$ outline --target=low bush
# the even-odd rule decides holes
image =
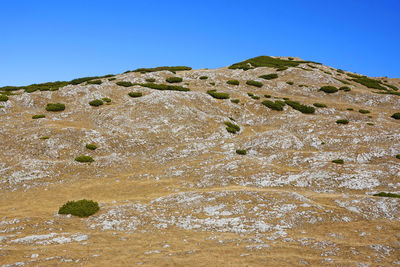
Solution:
[[[278,58],[274,58],[269,56],[257,56],[259,57],[252,58],[229,66],[229,69],[241,69],[246,70],[253,69],[259,67],[268,67],[283,70],[288,68],[289,67],[295,67],[299,65],[301,63],[313,63],[317,64],[317,63],[310,61],[301,61],[287,60]]]
[[[276,71],[283,71],[288,69],[288,67],[279,67],[281,68],[277,68]]]
[[[32,118],[32,119],[36,119],[45,118],[45,115],[41,114],[37,115],[33,115]]]
[[[396,113],[394,113],[391,117],[397,120],[400,120],[400,112]]]
[[[339,164],[344,164],[344,160],[340,159],[336,159],[331,161],[334,163]]]
[[[352,74],[347,74],[348,76],[353,77],[352,81],[359,83],[369,88],[371,88],[381,90],[387,90],[386,88],[382,86],[382,82],[378,80],[372,79],[365,76],[361,76]]]
[[[89,162],[89,163],[94,161],[94,159],[92,157],[88,156],[79,156],[75,158],[75,161],[83,163]]]
[[[104,104],[104,102],[102,100],[98,99],[94,100],[93,100],[89,102],[89,105],[97,107],[98,106],[100,106]]]
[[[1,102],[5,102],[9,100],[7,99],[9,99],[7,95],[1,94],[0,96],[0,100]]]
[[[228,121],[224,122],[227,127],[226,126],[226,130],[230,133],[236,134],[236,133],[240,131],[240,127],[237,125]]]
[[[342,74],[346,73],[342,70],[340,69],[337,69],[337,72]]]
[[[208,94],[214,98],[219,99],[229,99],[230,97],[228,93],[219,93],[215,91],[217,90],[208,90],[207,93]]]
[[[338,89],[336,87],[332,86],[324,86],[320,88],[319,91],[322,91],[326,93],[333,93],[338,92]]]
[[[153,89],[160,90],[178,91],[190,91],[190,89],[185,87],[179,86],[170,85],[160,84],[148,83],[144,83],[146,84],[138,84],[141,86]]]
[[[134,85],[133,83],[125,81],[119,81],[121,82],[116,82],[117,85],[125,87],[130,87]]]
[[[351,89],[347,86],[343,86],[338,89],[346,92],[351,91]]]
[[[326,104],[320,103],[314,103],[313,105],[316,107],[322,108],[326,108],[328,106]]]
[[[86,147],[88,149],[92,150],[96,150],[97,148],[98,147],[94,144],[86,144],[85,148]]]
[[[237,104],[241,101],[238,99],[231,99],[231,102]]]
[[[61,111],[65,110],[65,104],[59,103],[48,103],[46,107],[46,110],[49,111],[55,111],[53,112]]]
[[[278,75],[274,73],[270,74],[264,75],[259,76],[259,78],[266,79],[266,80],[270,80],[278,78]]]
[[[239,85],[240,82],[237,80],[231,79],[233,80],[229,80],[228,79],[227,84],[234,85]]]
[[[142,93],[140,92],[131,92],[127,94],[129,95],[129,96],[134,98],[139,97],[143,96],[142,95]]]
[[[400,154],[396,155],[396,158],[399,159],[400,159]]]
[[[157,80],[154,78],[148,78],[146,79],[145,80],[145,81],[151,83],[153,83]]]
[[[299,102],[295,101],[286,100],[285,103],[290,106],[294,109],[299,111],[305,114],[311,114],[315,113],[315,109],[314,107],[301,104]]]
[[[87,84],[96,84],[97,85],[102,84],[102,81],[100,80],[91,80],[87,81]]]
[[[261,98],[259,96],[255,95],[251,96],[251,98],[255,100],[259,100]]]
[[[352,108],[347,108],[348,111],[354,111],[354,109]]]
[[[116,80],[116,78],[109,78],[108,81],[112,81]]]
[[[246,84],[252,86],[259,87],[259,88],[263,86],[264,85],[260,82],[252,80],[248,80],[247,82],[246,80]]]
[[[247,153],[247,151],[242,149],[237,149],[236,152],[237,154],[242,155],[246,155]]]
[[[271,98],[271,95],[265,94],[264,97],[267,98]]]
[[[183,66],[161,66],[163,67],[147,68],[139,68],[135,70],[131,71],[126,71],[126,73],[129,72],[138,72],[145,73],[161,71],[170,71],[174,73],[177,71],[191,70],[192,69],[191,67]]]
[[[200,76],[199,78],[200,80],[204,80],[208,79],[208,76]]]
[[[344,80],[340,79],[334,78],[335,80],[339,81],[344,84],[349,85],[350,85],[350,83]]]
[[[101,99],[103,100],[103,101],[107,103],[110,103],[111,101],[111,99],[106,97]]]
[[[373,93],[382,94],[389,94],[393,95],[400,96],[400,92],[395,91],[391,91],[389,90],[387,91],[381,91],[375,92]]]
[[[370,113],[370,111],[369,110],[361,109],[360,108],[359,113],[366,114]]]
[[[379,193],[373,194],[373,196],[385,197],[400,198],[400,194],[391,193],[381,192]]]
[[[50,138],[49,136],[42,136],[44,137],[40,137],[39,139],[44,140],[46,140]]]
[[[166,81],[169,83],[178,83],[183,81],[184,80],[180,77],[170,77],[166,78]]]
[[[347,124],[350,122],[348,120],[344,119],[340,119],[335,122],[338,124]]]
[[[286,103],[282,101],[276,101],[274,102],[269,100],[265,100],[261,103],[265,106],[273,110],[280,111],[282,111],[284,106],[286,105]]]
[[[395,91],[396,91],[400,90],[395,86],[390,84],[385,83],[387,84],[383,84],[386,86],[390,88]]]
[[[208,84],[215,86],[215,82],[211,82]]]
[[[87,217],[94,214],[100,209],[98,203],[91,200],[81,199],[83,200],[73,201],[69,201],[66,203],[61,207],[59,209],[58,213],[61,214],[69,214],[80,217]]]
[[[287,81],[289,82],[285,82],[289,85],[293,85],[295,83],[291,81]]]

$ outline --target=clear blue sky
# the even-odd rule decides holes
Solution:
[[[295,56],[371,76],[400,77],[400,0],[382,0],[320,1],[308,0],[278,1],[225,0],[203,1],[153,1],[149,0],[135,1],[114,0],[110,1],[40,0],[0,0],[0,85],[19,85],[60,80],[70,80],[78,77],[120,73],[130,69],[168,65],[186,65],[196,68],[218,68],[258,55]]]

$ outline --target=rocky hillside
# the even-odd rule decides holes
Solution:
[[[400,151],[400,78],[372,78],[296,58],[263,56],[243,61],[226,68],[193,70],[183,66],[140,69],[119,74],[19,87],[7,86],[0,89],[0,265],[5,266],[130,266],[137,265],[154,266],[195,264],[201,266],[275,266],[279,265],[386,266],[400,265]],[[91,216],[83,218],[58,214],[59,208],[69,200],[91,199],[99,203],[100,210]]]

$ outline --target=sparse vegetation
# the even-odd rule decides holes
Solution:
[[[237,154],[242,155],[246,155],[247,153],[247,151],[243,149],[237,149],[236,152]]]
[[[9,100],[8,96],[3,94],[0,95],[0,100],[1,102],[5,102]]]
[[[108,81],[112,81],[116,80],[116,78],[109,78]]]
[[[146,79],[145,80],[145,81],[151,83],[153,83],[157,80],[154,78],[148,78]]]
[[[284,106],[286,105],[286,103],[282,101],[278,101],[280,100],[274,102],[269,100],[266,100],[262,102],[263,105],[273,110],[280,111],[282,111]]]
[[[396,112],[398,113],[394,113],[391,117],[397,120],[400,120],[400,112]]]
[[[136,85],[130,82],[124,81],[120,81],[115,83],[117,84],[117,85],[125,87],[130,87],[134,85]]]
[[[236,133],[240,131],[240,127],[237,125],[231,122],[227,121],[225,122],[224,122],[227,127],[226,126],[226,130],[230,133],[236,134]]]
[[[337,72],[342,74],[346,73],[342,70],[340,69],[337,69]]]
[[[396,158],[399,159],[400,159],[400,154],[396,155]]]
[[[259,76],[259,78],[264,78],[262,79],[270,80],[278,78],[278,75],[274,73],[270,74],[264,75]]]
[[[293,85],[295,83],[291,81],[287,81],[289,82],[285,82],[289,85]]]
[[[135,70],[131,71],[127,71],[124,73],[133,72],[138,72],[145,73],[161,71],[170,71],[174,73],[177,71],[182,71],[189,70],[193,69],[191,67],[183,66],[161,66],[163,67],[147,68],[139,68]]]
[[[368,110],[363,109],[359,109],[359,113],[366,114],[370,113],[370,111]]]
[[[190,89],[186,87],[170,85],[160,84],[148,83],[144,83],[146,84],[139,84],[140,86],[149,88],[159,90],[180,91],[190,91]]]
[[[86,144],[85,148],[86,147],[88,149],[92,150],[96,150],[97,148],[98,147],[94,144]]]
[[[320,103],[315,103],[313,105],[316,107],[321,108],[325,108],[328,106],[326,104]]]
[[[271,98],[271,95],[265,94],[264,97],[267,98]]]
[[[354,111],[354,109],[352,108],[347,108],[348,111]]]
[[[39,139],[44,140],[46,140],[50,138],[49,136],[42,136],[44,137],[40,137]]]
[[[61,207],[60,208],[58,212],[60,214],[69,214],[80,217],[87,217],[94,214],[100,209],[98,203],[91,200],[81,199],[83,200],[73,201],[69,201],[66,203]]]
[[[87,84],[94,84],[98,85],[102,83],[102,81],[98,79],[96,80],[91,80],[87,81]]]
[[[290,106],[294,109],[299,111],[305,114],[311,114],[315,113],[315,109],[314,107],[301,104],[299,102],[295,101],[286,100],[285,103]]]
[[[246,80],[246,84],[252,86],[259,87],[259,88],[263,86],[264,85],[260,82],[252,80],[248,80],[247,82]]]
[[[200,80],[204,80],[208,79],[208,76],[200,76],[199,78]]]
[[[338,89],[346,92],[351,91],[351,88],[347,86],[343,86]]]
[[[344,84],[349,85],[351,84],[347,81],[341,79],[333,78],[338,81],[339,81]]]
[[[103,100],[103,101],[107,103],[110,103],[111,101],[111,99],[106,97],[101,99]]]
[[[391,193],[381,192],[379,193],[373,194],[373,196],[386,197],[396,198],[400,198],[400,194]]]
[[[214,98],[219,99],[229,99],[230,97],[228,93],[220,93],[215,91],[217,90],[208,90],[207,93],[208,94]]]
[[[104,104],[104,102],[100,99],[96,99],[91,101],[90,100],[89,105],[97,107],[98,106],[100,106]]]
[[[237,104],[241,101],[238,99],[231,99],[231,102]]]
[[[239,81],[237,80],[231,79],[233,80],[229,80],[228,79],[227,84],[234,85],[239,85]]]
[[[336,160],[332,160],[332,163],[340,164],[344,164],[344,160],[340,159],[334,159]]]
[[[381,90],[387,90],[386,88],[382,86],[382,82],[381,81],[369,78],[366,76],[362,76],[351,74],[346,74],[354,79],[352,79],[351,80],[358,83],[359,83],[369,88],[371,88]]]
[[[61,111],[65,110],[65,104],[59,103],[48,103],[46,107],[46,110],[49,111],[55,111],[53,112]]]
[[[317,63],[309,61],[301,61],[287,60],[265,56],[260,56],[258,57],[253,58],[237,63],[236,63],[230,66],[229,69],[241,69],[246,70],[253,69],[259,67],[268,67],[277,69],[282,70],[286,69],[289,67],[295,67],[299,65],[301,63],[313,63],[317,64]]]
[[[211,82],[208,84],[215,86],[215,82]]]
[[[338,124],[347,124],[350,122],[346,119],[340,119],[335,122]]]
[[[75,158],[75,161],[82,163],[89,163],[94,161],[94,159],[90,156],[79,156]]]
[[[326,93],[333,93],[338,92],[338,89],[336,87],[332,86],[324,86],[320,88],[319,91],[322,91]]]
[[[142,95],[142,93],[140,92],[129,92],[128,94],[129,96],[134,98],[139,97],[143,96]]]
[[[41,114],[37,115],[33,115],[32,118],[32,119],[36,119],[45,118],[45,115]]]
[[[180,77],[170,77],[166,78],[166,81],[169,83],[178,83],[183,81],[184,80]]]

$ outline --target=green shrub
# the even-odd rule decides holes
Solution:
[[[400,92],[395,91],[391,91],[387,90],[389,91],[383,91],[375,92],[373,93],[382,94],[388,94],[400,96]]]
[[[286,100],[285,103],[290,106],[294,109],[299,111],[305,114],[311,114],[315,113],[315,109],[314,107],[301,104],[299,102],[295,101]]]
[[[379,193],[373,194],[373,196],[385,197],[400,198],[400,194],[391,193],[381,192]]]
[[[395,86],[390,84],[385,83],[387,84],[383,84],[386,86],[390,88],[395,91],[396,91],[400,90]]]
[[[246,155],[247,153],[247,151],[242,149],[237,149],[236,152],[237,154],[242,155]]]
[[[288,69],[288,67],[279,67],[281,68],[277,68],[276,71],[283,71]]]
[[[337,69],[337,72],[342,74],[346,73],[342,70],[340,69]]]
[[[339,81],[344,84],[349,85],[350,85],[350,83],[344,80],[340,79],[334,78],[335,80]]]
[[[53,111],[58,112],[56,111],[61,111],[65,110],[65,105],[61,103],[48,103],[46,107],[46,110],[49,111]]]
[[[208,90],[207,93],[208,94],[212,96],[213,98],[220,99],[229,99],[230,97],[228,93],[219,93],[215,91],[217,90]]]
[[[248,80],[247,82],[246,80],[246,84],[252,86],[259,87],[259,88],[263,86],[264,85],[260,82],[252,80]]]
[[[100,80],[91,80],[87,81],[87,84],[94,84],[98,85],[102,83],[102,81]]]
[[[92,150],[96,150],[97,148],[98,147],[94,144],[86,144],[85,148],[86,147],[88,149]]]
[[[73,201],[69,201],[66,203],[61,207],[60,208],[58,212],[60,214],[69,214],[74,215],[80,217],[87,217],[94,214],[100,209],[98,203],[91,200],[81,199],[83,200]]]
[[[225,122],[224,122],[227,127],[226,130],[230,133],[236,134],[236,133],[240,131],[240,127],[239,126],[228,121],[227,121]]]
[[[255,100],[259,100],[261,98],[259,96],[255,95],[251,96],[251,98]]]
[[[108,81],[112,81],[116,80],[116,78],[109,78]]]
[[[121,82],[116,82],[117,85],[125,87],[130,87],[134,85],[135,84],[130,83],[132,82],[123,81],[119,81]]]
[[[238,99],[231,99],[231,102],[237,104],[241,101]]]
[[[129,95],[129,96],[134,98],[139,97],[143,96],[142,95],[142,93],[140,92],[131,92],[127,94]]]
[[[400,159],[400,154],[396,155],[396,158],[399,159]]]
[[[319,91],[322,91],[326,93],[333,93],[338,92],[338,89],[336,87],[332,86],[324,86],[320,88]]]
[[[328,106],[326,104],[320,103],[314,103],[313,105],[316,107],[322,108],[326,108]]]
[[[335,122],[338,124],[347,124],[350,122],[348,120],[344,119],[340,119]]]
[[[247,93],[249,97],[250,95],[250,97],[253,96],[255,95],[252,93]]]
[[[215,86],[215,82],[211,82],[208,84]]]
[[[347,108],[348,111],[354,111],[354,109],[352,108]]]
[[[400,112],[396,113],[394,113],[391,117],[397,120],[399,120],[400,118]]]
[[[265,56],[260,56],[258,57],[252,58],[229,66],[229,69],[241,69],[246,70],[253,69],[259,67],[268,67],[283,70],[288,68],[289,67],[295,67],[299,65],[301,63],[314,63],[316,62],[306,61],[295,61],[287,60]]]
[[[131,71],[128,71],[124,73],[131,72],[138,72],[145,73],[161,71],[169,71],[173,72],[180,71],[189,70],[193,69],[191,67],[183,66],[161,66],[163,67],[149,68],[139,68],[135,70]]]
[[[199,78],[200,80],[204,80],[208,79],[208,76],[200,76]]]
[[[289,82],[285,82],[289,85],[293,85],[295,83],[291,81],[287,81]]]
[[[271,98],[271,95],[265,94],[264,97],[267,98]]]
[[[88,156],[79,156],[75,158],[75,161],[83,163],[89,162],[89,163],[94,161],[94,159],[92,157]]]
[[[45,115],[41,114],[39,115],[34,115],[33,114],[32,119],[36,119],[45,118]]]
[[[309,86],[302,84],[297,85],[300,87],[307,87]]]
[[[289,98],[286,97],[282,98],[282,99],[286,101],[287,100],[291,100]]]
[[[231,79],[233,80],[229,80],[228,79],[227,84],[234,85],[239,85],[240,82],[237,80]]]
[[[367,125],[372,126],[375,124],[373,123],[367,123]]]
[[[347,74],[348,76],[353,77],[352,81],[359,83],[369,88],[371,88],[381,90],[387,90],[386,88],[382,86],[382,82],[381,81],[372,79],[365,76],[360,76],[352,74]]]
[[[157,80],[154,78],[148,78],[146,79],[145,80],[145,81],[151,83],[153,83]]]
[[[104,104],[102,100],[98,99],[94,100],[93,100],[89,102],[89,105],[93,106],[97,106],[96,107]]]
[[[1,94],[0,97],[0,101],[3,102],[8,101],[8,99],[9,99],[7,95]]]
[[[278,75],[274,73],[270,74],[264,75],[259,76],[259,78],[264,78],[262,79],[270,80],[278,78]]]
[[[179,86],[168,85],[162,84],[147,83],[143,84],[138,84],[141,86],[153,89],[160,90],[178,91],[190,91],[190,89],[185,87]]]
[[[334,163],[339,164],[344,164],[344,160],[340,159],[336,159],[331,161]]]
[[[346,92],[351,91],[351,89],[347,86],[343,86],[338,89]]]
[[[44,137],[40,137],[39,139],[44,140],[46,140],[50,138],[49,136],[42,136]]]
[[[169,83],[177,83],[182,82],[183,79],[180,77],[169,77],[165,80]]]
[[[361,109],[360,108],[359,113],[366,114],[370,113],[370,111],[369,110]]]
[[[103,101],[107,103],[110,103],[111,101],[111,99],[106,97],[101,99],[103,100]]]
[[[282,111],[284,106],[287,104],[282,101],[275,101],[275,102],[268,100],[266,100],[262,102],[262,104],[269,108],[273,110],[280,111]]]

